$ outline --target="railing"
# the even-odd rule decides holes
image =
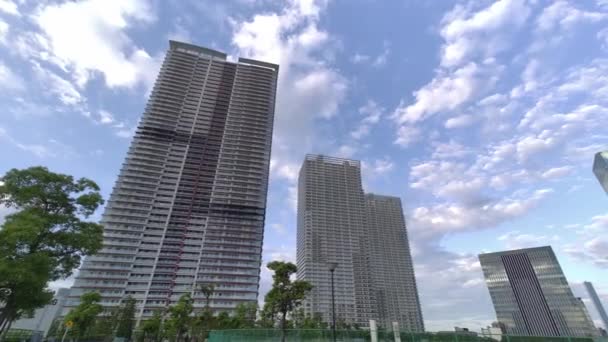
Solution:
[[[608,338],[576,337],[551,337],[529,336],[497,335],[484,335],[473,333],[442,332],[436,333],[418,333],[401,331],[399,335],[401,342],[524,342],[608,342]],[[208,342],[214,342],[281,341],[282,330],[274,329],[244,329],[240,330],[215,330],[210,332]],[[333,341],[332,330],[310,329],[291,329],[286,332],[286,341],[301,341],[312,342]],[[336,341],[351,342],[357,341],[364,342],[371,341],[371,334],[369,330],[337,330],[336,335]],[[377,342],[395,342],[395,336],[392,331],[378,330]]]

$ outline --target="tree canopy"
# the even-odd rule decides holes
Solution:
[[[273,321],[278,317],[282,331],[282,341],[285,341],[285,334],[287,327],[287,315],[293,312],[296,308],[300,306],[308,293],[313,288],[309,282],[300,280],[292,281],[290,276],[296,273],[297,269],[296,265],[290,262],[274,261],[267,264],[267,267],[274,272],[273,279],[273,284],[271,290],[266,294],[263,315],[266,319]]]
[[[80,304],[69,312],[64,319],[64,324],[71,321],[73,324],[71,336],[76,336],[81,338],[85,336],[89,330],[93,326],[98,315],[103,311],[103,307],[99,303],[101,300],[101,295],[96,292],[89,292],[82,295],[80,299]]]
[[[0,205],[17,210],[12,214],[7,216],[0,230],[0,287],[9,290],[2,293],[0,298],[5,304],[0,310],[0,334],[9,327],[11,322],[23,315],[47,304],[52,300],[52,294],[45,285],[50,281],[69,277],[79,265],[84,256],[94,253],[102,247],[102,225],[85,220],[103,203],[97,183],[85,178],[75,180],[72,176],[50,172],[46,167],[32,167],[22,170],[12,169],[0,178]]]

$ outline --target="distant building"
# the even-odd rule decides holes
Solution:
[[[573,294],[554,253],[550,246],[540,247],[506,251],[479,255],[479,259],[494,306],[498,321],[505,325],[506,334],[534,336],[595,336],[595,328],[589,318],[585,308]]]
[[[319,155],[307,155],[299,173],[297,247],[298,279],[309,281],[314,287],[304,303],[305,312],[309,314],[320,313],[326,322],[331,322],[331,276],[328,263],[338,263],[334,273],[336,314],[336,320],[368,327],[370,318],[386,329],[390,329],[393,322],[398,322],[401,329],[411,331],[424,331],[422,317],[400,198],[371,194],[364,194],[361,182],[361,166],[359,161]]]
[[[585,281],[584,284],[585,287],[593,304],[600,316],[604,329],[608,329],[608,315],[605,310],[601,302],[599,297],[594,288],[592,283],[590,282]]]
[[[607,194],[608,192],[608,151],[602,151],[604,152],[599,152],[595,154],[593,166],[593,171],[596,177]]]
[[[56,292],[52,303],[36,310],[32,318],[22,318],[14,322],[11,327],[13,329],[20,329],[37,331],[41,331],[44,337],[47,334],[54,320],[59,317],[61,313],[61,309],[65,303],[69,293],[69,289],[65,288],[61,288]]]
[[[454,330],[458,335],[475,336],[479,335],[475,332],[469,330],[469,328],[455,327]]]
[[[493,322],[492,325],[485,328],[481,328],[481,336],[484,337],[491,338],[497,341],[501,341],[502,339],[503,330],[501,326],[498,322]]]
[[[410,249],[409,242],[403,210],[400,198],[396,197],[373,194],[365,194],[366,217],[368,230],[367,234],[371,248],[370,255],[373,292],[377,307],[378,321],[385,327],[390,327],[393,322],[399,322],[400,328],[410,331],[424,331],[424,326]]]

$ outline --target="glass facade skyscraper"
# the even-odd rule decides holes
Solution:
[[[608,315],[605,310],[597,293],[591,282],[584,282],[584,285],[588,293],[590,298],[594,305],[599,315],[601,320],[604,327],[604,329],[608,329]]]
[[[478,255],[496,313],[498,321],[505,326],[508,334],[535,336],[591,336],[595,335],[595,329],[584,306],[573,294],[554,253],[550,246],[539,247],[484,254]]]
[[[227,61],[225,53],[171,40],[170,46],[101,221],[104,227],[103,247],[97,255],[86,258],[72,288],[64,313],[78,303],[79,296],[88,291],[97,291],[101,294],[103,307],[116,307],[125,296],[132,296],[138,303],[138,318],[150,315],[156,309],[165,308],[187,292],[193,295],[195,308],[203,308],[205,299],[195,288],[203,283],[216,285],[210,305],[214,311],[232,310],[240,303],[257,301],[258,292],[278,67],[273,64],[242,58],[235,62]]]
[[[336,320],[368,327],[370,319],[376,320],[380,325],[390,329],[392,322],[399,322],[400,329],[423,332],[424,328],[400,198],[371,194],[364,194],[361,182],[361,167],[359,161],[319,155],[307,155],[299,173],[297,248],[298,278],[310,282],[314,288],[303,305],[308,314],[320,313],[326,322],[332,322],[331,293],[329,263],[338,263],[335,273]]]
[[[603,187],[604,191],[608,193],[608,151],[604,151],[596,153],[594,160],[593,167],[593,171],[601,186]]]

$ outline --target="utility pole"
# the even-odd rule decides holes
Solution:
[[[334,272],[338,265],[337,263],[333,262],[328,264],[331,275],[331,288],[332,310],[332,331],[333,341],[336,342],[336,319],[335,304],[334,283]]]

